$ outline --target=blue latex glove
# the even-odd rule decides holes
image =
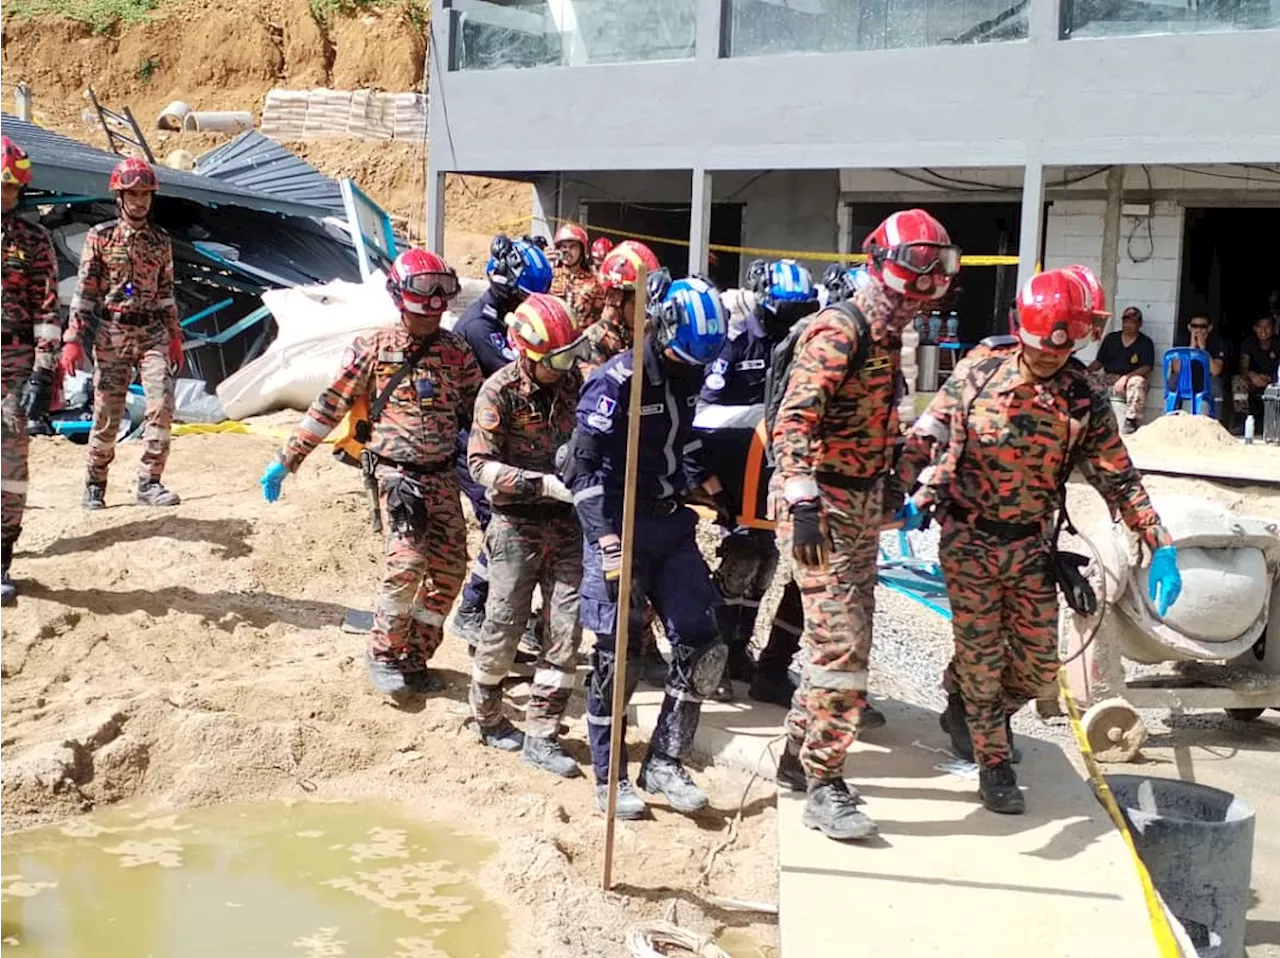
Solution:
[[[1181,593],[1182,583],[1177,564],[1177,554],[1174,546],[1166,546],[1158,549],[1153,553],[1148,576],[1149,598],[1155,605],[1158,614],[1162,619],[1175,602]]]
[[[259,480],[265,500],[269,503],[274,503],[279,499],[283,480],[288,475],[288,471],[283,464],[274,459],[268,466]]]
[[[908,499],[903,506],[894,513],[893,519],[902,523],[903,531],[914,531],[920,529],[923,525],[926,514],[920,510],[912,500]]]

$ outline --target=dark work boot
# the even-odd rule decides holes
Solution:
[[[1025,799],[1018,787],[1015,772],[1010,761],[1003,761],[996,765],[982,768],[979,773],[979,795],[984,806],[993,812],[1010,815],[1023,814],[1025,810]]]
[[[105,483],[86,482],[82,499],[82,507],[88,511],[97,511],[105,508]]]
[[[959,692],[949,692],[946,709],[940,717],[940,727],[950,736],[952,752],[967,762],[974,762],[974,754],[970,734],[967,724],[963,699]]]
[[[2,574],[0,574],[0,605],[6,606],[13,605],[16,601],[16,587],[10,577],[10,567],[14,543],[13,539],[0,544],[0,559],[2,559]]]
[[[635,820],[644,817],[647,807],[644,801],[635,791],[630,781],[622,778],[618,783],[615,811],[615,818],[622,820]],[[607,813],[608,793],[608,783],[601,783],[596,785],[596,803],[599,810]]]
[[[799,747],[788,740],[785,745],[777,767],[775,779],[778,786],[793,791],[802,792],[807,791],[807,777],[799,758]]]
[[[484,621],[484,609],[480,607],[469,608],[461,605],[455,613],[450,622],[450,629],[454,635],[463,640],[471,650],[473,655],[480,638],[480,634]]]
[[[883,727],[887,721],[884,713],[867,701],[860,712],[858,728],[859,732],[867,732]]]
[[[398,706],[403,706],[412,701],[417,694],[410,685],[404,671],[396,665],[378,660],[366,650],[365,657],[365,666],[369,679],[376,690],[389,697]]]
[[[144,480],[139,479],[136,496],[136,504],[157,507],[170,507],[179,505],[181,500],[177,494],[169,490],[157,479]]]
[[[525,743],[525,737],[523,732],[517,729],[507,718],[503,717],[494,725],[486,728],[477,726],[477,731],[481,742],[485,745],[509,752],[523,751]]]
[[[441,691],[445,684],[441,678],[426,668],[404,673],[404,681],[411,692],[421,695],[428,695]]]
[[[679,761],[650,752],[641,766],[637,781],[640,788],[654,794],[663,794],[677,811],[689,814],[702,810],[709,804],[707,796],[693,781]]]
[[[802,821],[805,826],[818,830],[828,837],[839,841],[858,840],[876,835],[877,828],[874,822],[858,809],[858,803],[843,780],[838,778],[828,781],[815,781],[810,784]]]
[[[789,709],[795,690],[784,671],[780,677],[764,671],[758,670],[749,690],[749,697],[754,701],[775,704]]]
[[[581,770],[575,760],[566,753],[557,739],[526,735],[523,747],[523,761],[527,764],[564,778],[573,778],[581,775]]]

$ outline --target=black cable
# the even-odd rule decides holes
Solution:
[[[771,170],[767,170],[761,172],[747,180],[744,184],[728,196],[722,199],[720,202],[730,202],[747,190],[748,188],[759,180],[775,171]]]
[[[1213,171],[1197,169],[1190,167],[1177,165],[1173,165],[1171,168],[1194,174],[1220,178],[1224,179],[1254,182],[1259,182],[1261,178]],[[1280,178],[1273,180],[1268,180],[1265,182],[1273,182],[1280,186]]]
[[[890,168],[890,172],[908,179],[936,188],[949,188],[963,192],[976,193],[989,193],[993,192],[1010,193],[1018,191],[1016,187],[998,187],[987,183],[981,188],[958,187],[928,179],[897,168]]]
[[[1140,258],[1136,257],[1133,252],[1133,242],[1141,225],[1140,223],[1135,223],[1129,234],[1126,243],[1126,254],[1132,263],[1138,264],[1146,262],[1152,259],[1154,255],[1154,249],[1153,218],[1154,214],[1153,183],[1149,167],[1143,163],[1141,167],[1146,177],[1148,188],[1148,207],[1145,219],[1149,249],[1146,255]]]

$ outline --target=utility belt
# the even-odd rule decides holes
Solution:
[[[427,464],[411,464],[399,462],[380,455],[376,453],[371,453],[376,465],[384,465],[419,479],[452,471],[456,463],[456,459],[448,458],[435,463]]]
[[[116,311],[109,308],[106,311],[106,317],[120,325],[132,327],[143,327],[149,325],[164,314],[160,309],[142,310]]]
[[[972,511],[950,503],[947,507],[947,515],[957,521],[970,526],[987,535],[1007,543],[1012,543],[1045,534],[1048,517],[1037,521],[1018,523],[993,520],[978,515]]]
[[[361,459],[367,477],[378,464],[388,466],[395,470],[381,477],[380,481],[386,497],[386,511],[389,534],[398,536],[419,538],[427,533],[429,514],[423,482],[427,477],[453,471],[455,461],[451,458],[428,465],[407,464],[396,462],[366,449]]]
[[[852,476],[828,470],[820,470],[815,473],[815,479],[819,484],[843,490],[868,491],[872,489],[883,480],[885,473],[880,473],[870,476]]]
[[[525,502],[508,502],[490,505],[494,513],[516,519],[532,521],[552,522],[570,518],[574,515],[572,505],[554,500],[544,500]]]

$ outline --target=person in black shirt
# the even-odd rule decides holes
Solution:
[[[1276,381],[1277,367],[1280,363],[1280,345],[1274,336],[1275,324],[1271,315],[1265,314],[1253,323],[1253,335],[1245,340],[1241,347],[1239,375],[1233,377],[1232,384],[1233,399],[1238,422],[1246,415],[1252,413],[1260,423],[1263,413],[1263,394],[1267,386]]]
[[[1192,314],[1188,327],[1189,338],[1188,347],[1201,350],[1208,355],[1211,393],[1215,401],[1220,403],[1222,398],[1222,380],[1226,355],[1225,347],[1220,339],[1213,331],[1213,325],[1209,316],[1203,313]],[[1193,364],[1191,370],[1193,391],[1198,393],[1205,390],[1203,368],[1198,364]],[[1170,364],[1170,384],[1176,384],[1181,363],[1175,358]]]
[[[1126,404],[1125,417],[1121,429],[1122,434],[1132,433],[1140,424],[1146,401],[1148,377],[1154,365],[1154,345],[1151,339],[1141,332],[1143,317],[1138,306],[1127,307],[1122,316],[1122,329],[1108,334],[1102,339],[1095,361],[1087,368],[1096,387],[1111,396],[1124,399]]]

